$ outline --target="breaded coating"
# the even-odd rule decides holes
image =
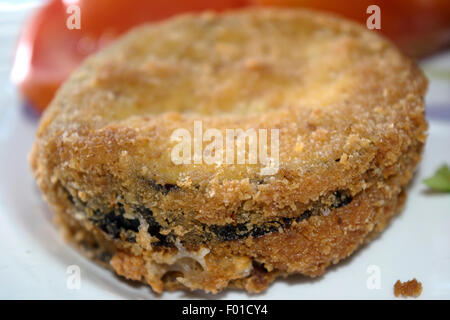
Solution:
[[[394,288],[394,295],[397,297],[401,296],[404,297],[419,297],[422,292],[422,284],[415,279],[407,281],[406,282],[402,282],[399,280],[395,283]]]
[[[182,15],[164,22],[137,27],[106,49],[88,58],[61,88],[43,116],[30,157],[31,166],[38,185],[69,239],[80,245],[93,258],[99,260],[123,277],[147,283],[157,292],[182,288],[216,293],[228,287],[242,288],[250,292],[261,292],[277,277],[297,273],[314,277],[323,274],[328,266],[345,258],[383,229],[404,204],[407,186],[419,161],[426,138],[424,98],[428,82],[415,63],[402,55],[389,41],[358,25],[330,15],[307,10],[259,9],[252,8],[218,14],[210,13]],[[264,163],[194,163],[176,164],[171,156],[177,142],[170,138],[177,129],[186,129],[193,137],[195,121],[201,121],[203,131],[214,129],[226,136],[227,129],[277,129],[279,133],[278,169],[270,174],[263,174]]]

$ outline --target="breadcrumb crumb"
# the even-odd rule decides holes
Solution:
[[[404,297],[419,297],[422,292],[422,284],[414,278],[413,280],[405,281],[407,282],[402,282],[399,280],[395,283],[394,288],[394,295],[397,297],[401,296]]]

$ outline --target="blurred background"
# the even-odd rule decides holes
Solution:
[[[376,4],[380,9],[381,29],[373,32],[380,32],[395,42],[406,55],[418,59],[428,76],[434,80],[430,90],[431,115],[450,117],[450,112],[446,104],[450,101],[450,61],[449,57],[450,41],[450,0],[245,0],[193,0],[189,1],[177,0],[66,0],[0,0],[0,61],[1,81],[8,82],[3,88],[8,87],[10,79],[17,85],[23,101],[39,112],[45,109],[59,86],[85,57],[107,45],[118,36],[134,26],[147,22],[158,21],[183,12],[196,12],[206,10],[220,11],[248,6],[264,6],[305,7],[337,13],[364,25],[373,12],[367,12],[368,6]],[[71,15],[72,28],[67,27],[68,20]],[[75,16],[79,7],[79,20]],[[78,22],[79,28],[73,26]]]

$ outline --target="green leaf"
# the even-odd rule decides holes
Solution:
[[[446,165],[442,165],[436,172],[433,176],[423,180],[424,183],[428,185],[431,189],[438,191],[446,192],[450,192],[450,168]]]

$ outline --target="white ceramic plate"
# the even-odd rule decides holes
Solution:
[[[423,292],[420,299],[450,299],[450,194],[429,193],[420,180],[431,175],[440,164],[450,161],[450,122],[431,121],[430,130],[423,161],[411,186],[406,207],[381,236],[346,260],[330,269],[323,277],[314,280],[299,276],[277,281],[261,295],[250,295],[237,291],[229,291],[215,296],[206,294],[179,292],[156,295],[146,286],[129,283],[85,258],[62,240],[58,231],[52,221],[51,214],[43,202],[31,176],[27,160],[27,156],[34,138],[38,117],[23,106],[8,78],[10,57],[14,40],[22,18],[19,13],[19,18],[8,24],[11,32],[0,35],[6,39],[0,51],[0,81],[2,94],[0,100],[0,299],[120,299],[124,298],[145,299],[177,298],[276,299],[389,299],[393,298],[393,285],[397,279],[405,281],[416,277],[423,285]],[[450,103],[448,98],[450,86],[448,81],[432,80],[430,94],[426,100],[438,103],[441,109],[431,109],[436,116],[448,113]],[[81,275],[81,285],[79,289],[71,289],[68,266],[78,265]],[[438,63],[437,68],[450,66],[448,55],[444,62]],[[0,12],[0,17],[13,17],[10,12]],[[378,289],[376,278],[380,279]]]

